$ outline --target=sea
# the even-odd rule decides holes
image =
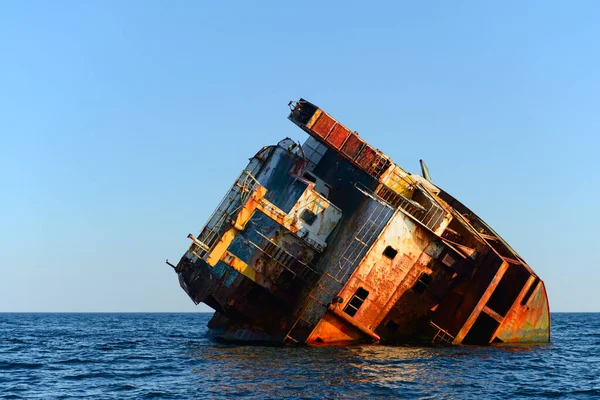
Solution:
[[[231,345],[215,343],[204,336],[211,313],[122,313],[56,314],[9,313],[0,315],[0,398],[9,399],[144,399],[149,398],[172,399],[248,398],[267,399],[384,399],[392,398],[425,399],[526,399],[536,398],[600,399],[600,313],[552,313],[551,344],[426,347],[360,345],[341,347],[307,347]]]

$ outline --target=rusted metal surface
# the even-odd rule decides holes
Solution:
[[[550,340],[550,317],[549,308],[546,291],[543,282],[537,280],[535,276],[531,276],[530,284],[533,290],[529,292],[530,286],[525,286],[508,313],[494,334],[491,342],[495,340],[505,342],[537,342]],[[531,295],[527,298],[525,298],[527,294]]]
[[[373,341],[359,329],[352,324],[347,323],[347,321],[338,317],[332,313],[326,313],[320,320],[310,335],[307,341],[308,343],[315,344],[325,343],[330,345],[335,344],[344,345],[342,344],[358,343],[366,341]]]
[[[340,124],[337,124],[330,133],[328,137],[328,142],[336,149],[340,149],[350,134],[350,130]]]
[[[211,335],[224,340],[285,343],[340,344],[356,342],[427,342],[457,344],[482,344],[502,342],[547,342],[550,338],[550,313],[544,284],[513,248],[471,210],[432,183],[422,162],[424,177],[406,172],[389,158],[315,105],[302,99],[290,104],[292,110],[289,119],[311,136],[302,146],[287,138],[272,146],[265,146],[251,159],[197,237],[190,235],[192,245],[174,268],[181,286],[195,303],[204,302],[217,311],[209,324]]]
[[[365,144],[356,133],[351,133],[344,144],[342,146],[342,154],[351,160],[354,160],[361,151]]]

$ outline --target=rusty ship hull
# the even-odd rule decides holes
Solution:
[[[216,311],[208,327],[212,338],[229,341],[282,343],[339,344],[366,342],[481,344],[504,342],[550,342],[550,318],[548,300],[544,284],[523,259],[487,224],[459,201],[430,182],[428,170],[423,166],[422,176],[406,172],[389,158],[314,104],[302,99],[290,104],[289,120],[309,134],[306,142],[300,145],[289,139],[264,147],[253,156],[197,236],[190,234],[191,246],[174,268],[181,286],[195,303],[205,303]]]

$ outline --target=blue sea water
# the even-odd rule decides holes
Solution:
[[[600,314],[560,313],[552,315],[552,343],[545,345],[513,346],[400,347],[369,345],[342,347],[290,347],[238,346],[213,343],[204,337],[210,314],[0,314],[0,398],[228,398],[235,397],[258,398],[427,398],[462,399],[573,398],[590,399],[600,398]]]

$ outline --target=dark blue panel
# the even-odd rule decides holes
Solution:
[[[234,239],[228,248],[228,251],[235,255],[243,261],[250,264],[254,253],[256,252],[256,248],[247,242],[251,241],[256,244],[260,244],[265,239],[259,235],[259,232],[268,237],[272,237],[275,232],[281,227],[278,223],[259,211],[256,211],[246,225],[245,229]]]
[[[219,261],[212,269],[212,273],[220,279],[230,267],[221,261]]]
[[[268,191],[265,197],[265,199],[272,203],[286,213],[290,211],[306,188],[307,185],[296,180],[290,173],[291,169],[297,164],[298,158],[284,150],[278,147],[269,158],[267,162],[256,178],[262,186],[266,187]]]

